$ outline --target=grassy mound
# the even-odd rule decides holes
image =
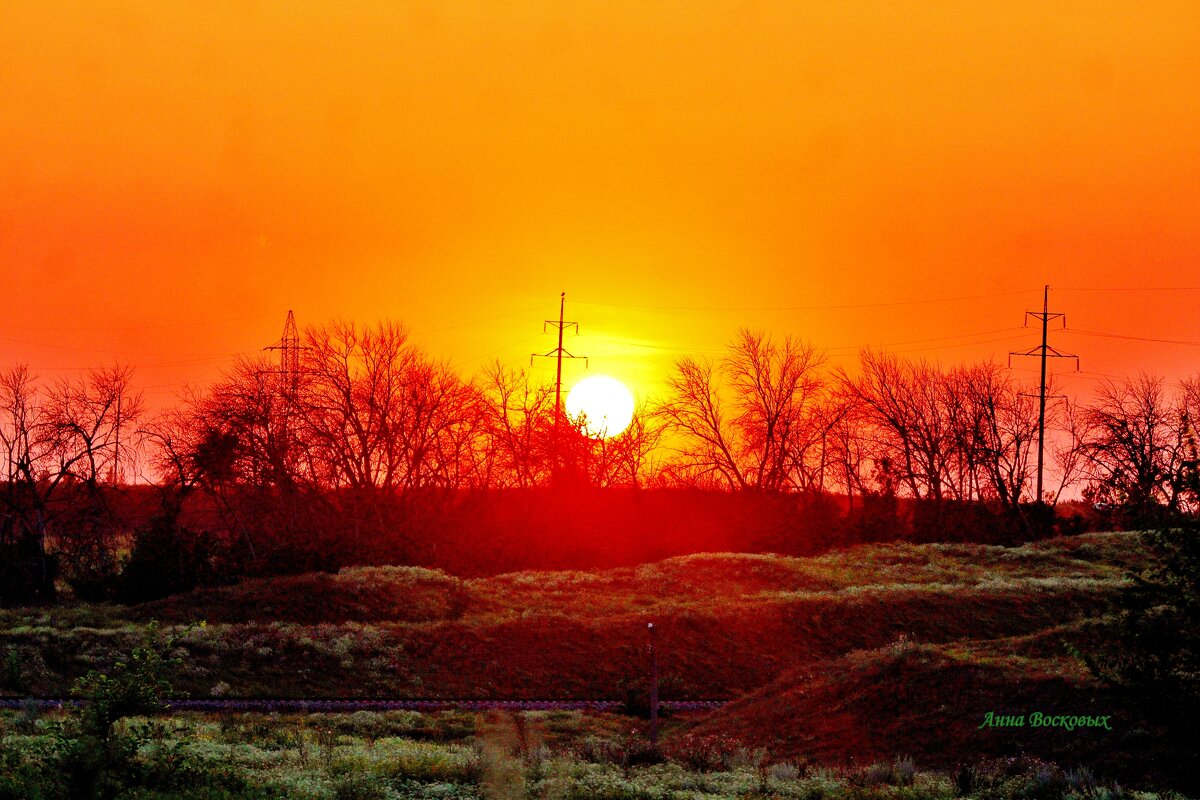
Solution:
[[[1068,764],[1099,765],[1114,778],[1145,775],[1156,759],[1155,737],[1135,708],[1125,707],[1111,692],[1090,678],[1075,661],[1062,657],[1038,659],[1016,654],[1029,639],[963,643],[949,646],[918,644],[902,639],[882,648],[858,651],[793,670],[709,716],[690,735],[732,737],[748,746],[766,748],[774,758],[804,762],[867,764],[907,755],[921,765],[948,769],[984,757],[1031,756]],[[1033,714],[1111,716],[1110,728],[1084,727],[1073,730],[1034,724]],[[1024,717],[1022,726],[984,726],[988,714]],[[1067,639],[1079,631],[1060,631]]]
[[[134,607],[83,605],[0,611],[0,653],[8,651],[28,687],[0,686],[8,694],[63,695],[76,675],[120,658],[149,618],[178,624],[204,619],[210,624],[185,636],[188,668],[179,685],[194,696],[399,697],[621,698],[646,675],[646,624],[656,623],[664,698],[733,698],[770,684],[784,674],[857,651],[884,647],[898,638],[947,646],[975,640],[1021,637],[1026,657],[1063,655],[1062,643],[1046,632],[1069,622],[1105,614],[1122,579],[1122,566],[1140,557],[1136,535],[1094,534],[1011,548],[981,545],[870,544],[811,558],[734,554],[690,555],[638,567],[589,572],[524,572],[467,580],[420,568],[378,567],[250,581],[234,586],[201,590]]]
[[[133,619],[184,623],[200,619],[216,624],[284,622],[311,624],[357,622],[418,622],[459,617],[467,601],[466,589],[461,581],[440,571],[421,568],[387,566],[347,568],[335,574],[319,573],[248,580],[233,586],[202,589],[131,607],[129,614]]]

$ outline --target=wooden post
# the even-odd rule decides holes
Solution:
[[[658,742],[658,669],[655,648],[655,627],[653,623],[648,623],[649,641],[650,669],[650,741],[652,746],[656,747]]]

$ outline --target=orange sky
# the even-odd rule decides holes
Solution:
[[[288,307],[304,322],[399,317],[430,350],[470,372],[492,356],[516,365],[554,345],[540,330],[563,289],[584,333],[568,345],[645,395],[659,387],[672,358],[718,350],[740,323],[802,335],[849,364],[858,345],[874,344],[945,361],[996,356],[1035,344],[1035,333],[1014,330],[1050,282],[1053,303],[1078,330],[1161,339],[1200,341],[1200,291],[1112,291],[1141,287],[1200,287],[1200,17],[1194,2],[747,2],[614,0],[303,3],[298,0],[69,2],[0,2],[0,258],[6,302],[0,321],[0,367],[26,360],[43,374],[118,360],[135,364],[153,402],[166,402],[180,384],[209,382],[232,353],[255,351],[277,338]],[[1082,390],[1103,374],[1151,370],[1175,377],[1200,371],[1200,347],[1068,334],[1051,341],[1082,356],[1086,374],[1067,381]],[[975,300],[908,302],[983,295]]]

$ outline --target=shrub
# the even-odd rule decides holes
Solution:
[[[0,800],[40,800],[53,797],[61,796],[61,791],[55,791],[53,762],[48,765],[44,755],[16,745],[12,740],[0,742]]]
[[[782,782],[789,782],[797,780],[801,774],[801,770],[795,763],[789,762],[773,763],[768,767],[768,772],[771,779]]]
[[[443,783],[478,783],[484,768],[482,755],[478,750],[463,746],[437,746],[421,742],[389,740],[378,744],[382,748],[386,743],[390,748],[385,757],[376,763],[375,769],[377,774],[391,781],[408,780],[424,784]],[[352,771],[353,763],[344,760],[334,763],[334,771]]]
[[[710,771],[718,769],[729,769],[738,751],[742,749],[739,742],[732,737],[722,734],[701,734],[689,733],[672,741],[666,751],[668,758],[694,771]]]
[[[167,674],[182,667],[182,659],[173,655],[177,637],[163,635],[154,621],[144,630],[142,643],[134,647],[126,660],[115,663],[108,674],[93,670],[77,680],[72,689],[73,694],[84,699],[80,714],[84,734],[103,738],[108,736],[115,722],[124,717],[142,714],[156,714],[165,710],[172,688]]]
[[[982,800],[1061,800],[1067,793],[1067,779],[1062,769],[1054,764],[1027,755],[1006,758],[985,760],[973,765],[962,765],[953,774],[953,787],[956,795],[962,797],[970,796]]]
[[[1129,584],[1120,599],[1122,609],[1109,635],[1091,652],[1083,653],[1068,644],[1068,650],[1083,660],[1095,676],[1122,692],[1129,702],[1166,728],[1165,740],[1170,751],[1165,758],[1167,772],[1173,772],[1181,790],[1192,793],[1200,789],[1200,751],[1183,743],[1200,739],[1200,518],[1183,518],[1176,526],[1143,534],[1147,557],[1136,571],[1128,572]],[[1200,486],[1193,485],[1192,492],[1200,492]]]
[[[631,730],[616,739],[589,736],[582,741],[577,751],[579,757],[592,763],[616,765],[627,771],[634,766],[662,763],[663,759],[662,751],[650,744],[644,734],[636,730]]]
[[[355,773],[340,778],[335,782],[333,787],[335,800],[387,800],[389,794],[382,782],[369,773]]]
[[[217,582],[218,574],[219,547],[215,538],[207,532],[192,530],[180,524],[173,514],[165,513],[157,516],[135,533],[132,550],[117,583],[117,599],[125,603],[139,603],[194,589],[198,586]]]
[[[913,785],[916,774],[915,764],[911,758],[905,758],[897,757],[892,763],[882,762],[869,765],[851,777],[851,783],[855,785],[909,787]]]
[[[31,683],[20,651],[14,647],[5,648],[2,667],[0,667],[0,689],[6,689],[22,695],[27,694],[31,691]]]
[[[615,773],[589,773],[581,778],[567,783],[562,793],[563,800],[659,800],[665,795],[660,787],[645,787],[637,785]]]

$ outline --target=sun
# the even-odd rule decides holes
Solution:
[[[606,376],[592,376],[579,381],[570,391],[566,401],[566,413],[573,420],[583,419],[585,432],[591,437],[608,438],[616,436],[626,429],[632,420],[635,406],[633,396],[624,384],[614,378]]]

